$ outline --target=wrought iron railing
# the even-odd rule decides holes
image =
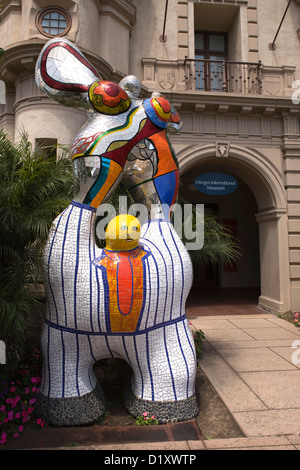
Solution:
[[[190,59],[186,58],[184,62],[185,72],[186,90],[233,93],[244,94],[253,94],[258,95],[262,93],[262,63],[236,62],[219,60],[199,59]]]

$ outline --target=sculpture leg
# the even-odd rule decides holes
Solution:
[[[58,426],[80,425],[90,423],[101,417],[105,410],[105,401],[102,390],[95,377],[92,366],[95,360],[89,335],[81,335],[45,324],[42,335],[43,369],[42,381],[35,411],[49,423]]]
[[[187,321],[187,319],[179,322],[167,325],[140,335],[136,335],[133,339],[133,347],[134,353],[131,357],[131,362],[134,373],[131,387],[127,387],[124,393],[125,406],[132,415],[137,416],[146,411],[162,423],[184,421],[194,418],[198,412],[195,391],[196,359],[193,339]]]

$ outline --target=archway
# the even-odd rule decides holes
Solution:
[[[257,253],[258,273],[260,293],[258,299],[258,305],[267,310],[277,312],[282,312],[290,309],[289,266],[288,236],[287,225],[287,208],[284,188],[281,175],[273,162],[261,153],[255,150],[231,144],[226,157],[216,157],[216,144],[210,144],[203,146],[190,146],[178,152],[178,157],[183,185],[183,189],[192,184],[193,179],[189,179],[190,174],[195,177],[199,174],[210,172],[224,172],[236,177],[241,185],[240,198],[237,202],[237,194],[231,196],[231,203],[236,204],[237,209],[245,211],[244,223],[240,217],[241,229],[245,233],[250,226],[255,231],[255,222],[257,227]],[[241,285],[247,282],[245,272],[240,279]],[[250,256],[246,257],[247,262],[252,259],[252,269],[256,261]],[[244,248],[249,249],[249,236]],[[226,285],[225,279],[227,275],[223,275],[222,280],[223,285]],[[203,204],[208,203],[209,199],[203,197]],[[238,273],[235,277],[235,284],[237,283]],[[197,202],[201,202],[198,195]],[[221,216],[227,215],[221,212]],[[248,277],[248,281],[254,283]],[[247,196],[247,201],[243,200]]]

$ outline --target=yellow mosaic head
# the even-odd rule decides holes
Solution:
[[[106,249],[114,251],[127,251],[135,248],[139,245],[140,231],[141,229],[140,224],[137,218],[131,215],[126,214],[122,214],[117,216],[109,222],[106,231]]]

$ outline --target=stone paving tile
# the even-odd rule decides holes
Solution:
[[[171,441],[169,442],[165,442],[151,443],[153,442],[145,443],[132,443],[123,445],[117,444],[105,445],[107,446],[100,445],[95,447],[95,450],[116,450],[120,449],[133,450],[153,451],[158,450],[174,450],[179,451],[181,450],[186,451],[191,449],[187,441]],[[202,441],[199,442],[202,443]]]
[[[226,319],[216,320],[215,318],[213,319],[208,319],[199,317],[199,318],[190,320],[193,325],[197,328],[199,328],[206,331],[207,330],[216,330],[231,329],[233,328],[233,324],[229,321]]]
[[[293,444],[295,444],[300,445],[300,432],[296,434],[287,435],[286,438]]]
[[[277,317],[275,315],[271,315],[268,319],[270,322],[284,329],[288,330],[292,332],[297,336],[300,336],[300,328],[297,327],[292,323]]]
[[[60,448],[46,449],[49,450],[100,450],[104,452],[107,457],[107,452],[116,451],[144,451],[144,454],[139,455],[139,459],[145,459],[145,463],[149,455],[151,455],[151,451],[163,450],[164,451],[175,451],[177,455],[183,454],[186,455],[187,463],[189,463],[189,456],[194,454],[190,451],[198,452],[204,450],[296,450],[298,445],[285,436],[266,436],[261,437],[251,437],[232,439],[217,439],[201,441],[187,441],[155,443],[143,444],[123,444],[103,445],[83,446]],[[123,453],[115,455],[121,457]],[[151,463],[154,463],[154,458],[152,458]]]
[[[204,331],[205,335],[207,341],[211,342],[212,344],[219,341],[233,342],[234,341],[251,341],[251,340],[255,341],[255,339],[253,338],[242,330],[241,330],[237,328],[233,328],[229,329],[225,329],[221,330],[216,329],[212,330],[208,330]]]
[[[222,315],[219,315],[216,317],[212,315],[198,316],[193,318],[192,321],[196,320],[200,322],[205,321],[215,321],[226,320],[230,321],[238,318],[247,319],[270,319],[274,318],[277,319],[279,318],[275,316],[271,314],[266,313],[258,314],[245,314],[241,315],[238,317],[235,315],[230,315],[230,313]],[[285,320],[279,319],[281,323],[283,321]],[[187,308],[187,315],[189,310]]]
[[[287,434],[295,433],[296,434],[300,432],[300,409],[287,409],[285,410],[268,410],[232,413],[235,420],[236,420],[242,431],[247,436],[259,436]]]
[[[300,343],[297,349],[292,347],[291,343],[290,342],[289,346],[283,347],[284,346],[272,347],[270,349],[280,356],[291,363],[300,370]]]
[[[245,450],[246,451],[279,451],[290,450],[288,451],[294,450],[298,450],[294,447],[296,446],[289,445],[283,446],[271,446],[273,445],[269,446],[250,447],[239,448],[235,448],[233,447],[229,449],[219,449],[222,450],[227,450],[234,451],[236,450],[241,451]]]
[[[300,328],[297,328],[295,325],[272,314],[264,313],[261,314],[246,314],[239,317],[235,315],[218,315],[218,317],[212,316],[200,316],[192,318],[191,317],[191,321],[200,328],[202,327],[206,327],[210,329],[216,329],[216,326],[213,325],[219,325],[221,327],[230,328],[230,325],[234,325],[238,327],[243,329],[260,327],[262,320],[264,325],[268,328],[276,327],[276,326],[288,331],[292,332],[296,338],[300,336]],[[243,326],[248,324],[249,321],[249,326]]]
[[[272,328],[261,328],[259,329],[251,328],[243,330],[243,332],[247,334],[251,337],[257,340],[274,339],[287,339],[296,340],[298,336],[294,334],[294,332],[278,327],[274,327]]]
[[[171,442],[146,443],[142,443],[120,444],[120,443],[105,445],[102,444],[87,446],[65,447],[61,448],[58,447],[54,448],[47,448],[47,450],[99,450],[107,452],[110,451],[151,451],[163,450],[166,451],[174,451],[179,452],[183,451],[183,453],[190,450],[190,446],[188,441],[178,441],[174,442],[170,441]],[[198,443],[197,450],[204,450],[205,448],[202,441],[195,441]],[[147,453],[144,457],[139,458],[146,458]],[[40,450],[46,450],[45,448]],[[122,456],[119,453],[118,456]]]
[[[286,409],[300,408],[300,400],[295,397],[295,391],[299,390],[300,380],[300,370],[296,370],[294,371],[278,371],[266,372],[244,373],[240,374],[240,376],[251,389],[266,405],[270,409]],[[299,431],[300,429],[300,421],[299,423]]]
[[[219,353],[224,359],[236,372],[255,371],[260,372],[258,371],[280,370],[284,371],[289,370],[296,370],[295,366],[279,356],[274,352],[267,348],[249,348],[231,349],[218,349]]]
[[[244,382],[222,358],[217,352],[212,349],[206,352],[200,362],[200,366],[223,401],[231,413],[241,411],[262,410],[266,409],[266,406],[262,402],[251,390]]]
[[[246,318],[242,317],[244,318],[234,318],[230,319],[230,323],[231,323],[237,327],[242,329],[253,328],[265,328],[276,327],[276,324],[273,323],[268,321],[268,319],[262,318],[256,319],[258,318]]]
[[[218,439],[203,441],[204,447],[211,450],[218,449],[230,449],[255,448],[267,448],[271,447],[282,448],[293,448],[292,443],[284,436],[265,436],[263,437],[248,437],[242,438],[222,439]]]
[[[284,340],[279,339],[259,340],[255,340],[251,339],[250,341],[233,341],[229,342],[225,341],[214,342],[213,347],[218,350],[227,348],[231,349],[257,348],[269,348],[275,351],[275,348],[279,348],[284,347],[287,349],[291,350],[291,346],[294,342],[289,339],[282,339]],[[283,358],[286,359],[286,357]]]

